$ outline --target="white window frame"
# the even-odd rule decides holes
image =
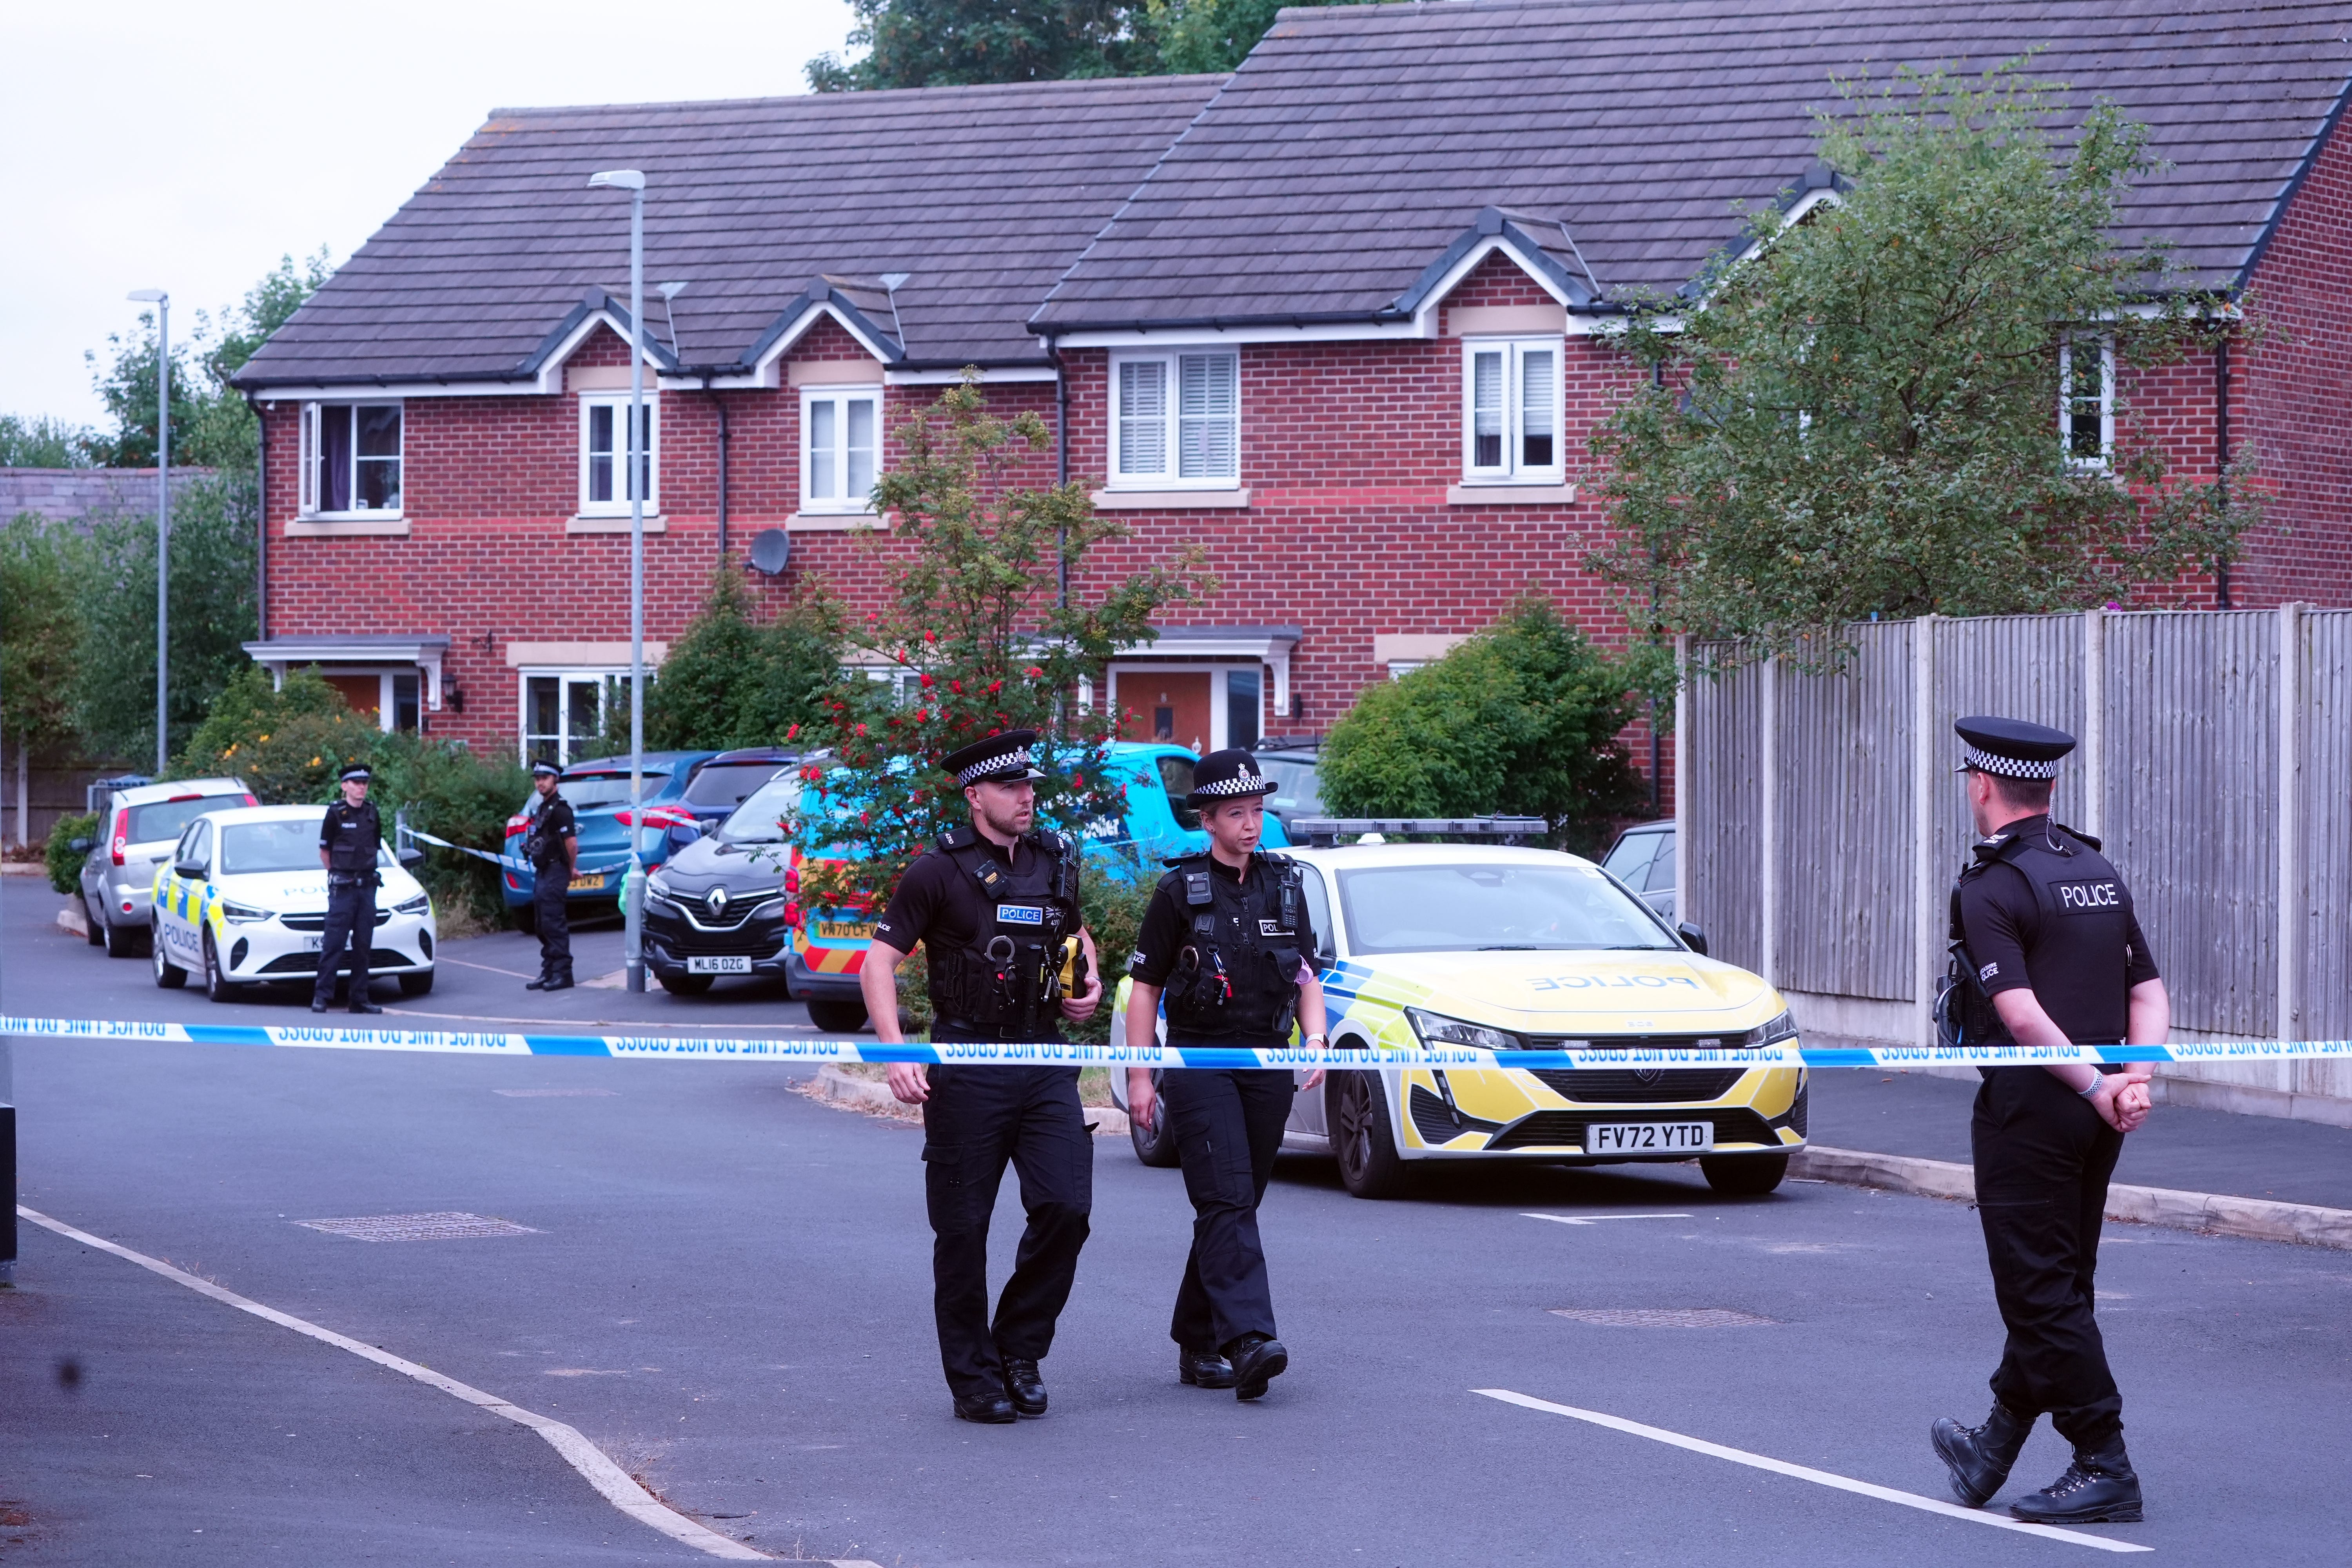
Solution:
[[[1240,489],[1240,450],[1244,415],[1238,350],[1216,345],[1180,346],[1147,353],[1115,353],[1109,360],[1109,423],[1107,484],[1108,489],[1158,491],[1181,489],[1229,490]],[[1186,358],[1222,357],[1232,364],[1232,410],[1230,416],[1193,416],[1197,419],[1230,418],[1232,426],[1233,471],[1227,474],[1181,475],[1183,423],[1181,379]],[[1160,425],[1161,466],[1158,470],[1125,468],[1122,436],[1133,417],[1124,412],[1123,389],[1126,367],[1157,363],[1161,367],[1162,411],[1157,417],[1135,422]]]
[[[573,683],[597,682],[600,686],[599,723],[607,721],[611,703],[626,701],[630,671],[626,666],[549,667],[533,665],[518,670],[518,739],[520,763],[528,767],[536,758],[530,724],[530,685],[534,679],[556,679],[558,701],[557,731],[551,738],[558,764],[566,767],[590,754],[583,747],[597,737],[572,735],[569,729],[570,706],[568,686]],[[649,687],[657,672],[649,667],[646,672]]]
[[[2116,366],[2114,340],[2111,334],[2085,332],[2063,335],[2059,343],[2058,410],[2059,436],[2062,448],[2070,463],[2082,468],[2104,469],[2111,467],[2115,443]],[[2098,454],[2095,457],[2080,454],[2074,447],[2075,425],[2074,372],[2078,348],[2096,344],[2100,360]]]
[[[624,445],[631,397],[626,391],[580,395],[579,399],[578,516],[585,517],[626,517],[631,510],[626,484],[616,485],[614,500],[591,500],[591,456],[590,440],[592,410],[601,407],[614,409],[613,425],[616,445]],[[658,395],[649,387],[643,401],[647,426],[646,489],[644,510],[648,518],[660,514],[662,423]],[[627,466],[625,454],[616,449],[612,459],[624,474]]]
[[[1565,484],[1567,480],[1565,445],[1565,336],[1474,337],[1464,339],[1462,414],[1462,455],[1464,483],[1520,486]],[[1550,381],[1550,436],[1554,462],[1545,466],[1530,466],[1520,462],[1525,414],[1525,360],[1531,352],[1550,354],[1554,370]],[[1477,463],[1477,403],[1476,367],[1479,355],[1500,353],[1503,360],[1502,461],[1495,466]]]
[[[305,519],[390,521],[404,518],[405,478],[405,401],[397,397],[323,402],[313,401],[301,404],[299,452],[298,515]],[[321,427],[325,410],[352,417],[352,411],[362,406],[393,408],[400,412],[401,450],[398,456],[400,505],[384,508],[356,507],[330,511],[320,510],[320,466],[323,457]],[[354,429],[349,459],[353,469],[347,477],[348,494],[356,499],[358,492],[358,445]]]
[[[866,495],[847,495],[847,404],[870,399],[874,408],[873,428],[874,445],[873,472],[877,482],[884,472],[885,406],[884,388],[879,384],[823,384],[803,387],[801,403],[800,507],[803,512],[831,515],[874,516],[870,486]],[[831,456],[840,474],[844,496],[819,498],[811,493],[816,454],[813,439],[814,410],[820,404],[834,405],[836,438]]]

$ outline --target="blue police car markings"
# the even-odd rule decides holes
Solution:
[[[1527,984],[1532,990],[1546,991],[1640,987],[1656,988],[1673,985],[1698,988],[1698,983],[1689,975],[1617,974],[1613,975],[1570,975],[1531,978]]]
[[[1043,925],[1045,917],[1044,906],[1021,904],[1000,904],[997,908],[998,920],[1003,924]]]

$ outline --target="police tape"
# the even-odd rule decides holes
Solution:
[[[1367,1050],[1101,1045],[1060,1042],[887,1044],[845,1039],[816,1040],[438,1031],[306,1026],[280,1026],[0,1016],[0,1034],[27,1037],[503,1056],[554,1056],[816,1064],[835,1063],[1196,1068],[1529,1070],[1720,1066],[1827,1068],[2273,1061],[2352,1058],[2352,1041],[2189,1043],[2139,1046],[2041,1047],[1810,1047],[1782,1043],[1746,1049],[1679,1049],[1664,1047],[1503,1051],[1462,1047],[1378,1047]]]
[[[528,872],[535,869],[530,862],[519,858],[480,850],[456,844],[420,829],[404,826],[400,829],[405,837],[455,851],[511,870]],[[601,875],[626,868],[630,861],[624,859],[601,866],[579,868],[573,876]]]

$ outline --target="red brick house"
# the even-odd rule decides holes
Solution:
[[[1036,410],[1057,433],[1034,478],[1077,477],[1135,526],[1105,571],[1204,544],[1223,588],[1111,671],[1114,701],[1202,746],[1326,728],[1367,683],[1437,655],[1535,584],[1610,638],[1624,631],[1583,560],[1607,522],[1577,485],[1586,435],[1633,374],[1597,335],[1635,291],[1675,292],[1741,233],[1738,202],[1822,200],[1809,110],[1832,99],[1832,75],[1954,62],[1975,68],[2041,46],[2033,71],[2148,123],[2166,167],[2134,190],[2121,227],[2167,239],[2189,282],[2259,299],[2270,335],[2217,346],[2122,392],[2191,478],[2253,443],[2276,504],[2229,582],[2182,586],[2201,604],[2352,603],[2352,148],[2336,131],[2352,70],[2352,1],[2255,7],[2210,0],[2052,0],[2039,5],[1477,1],[1288,12],[1234,75],[498,113],[238,375],[266,420],[267,621],[254,657],[274,666],[317,661],[384,721],[528,752],[569,749],[626,659],[626,479],[614,456],[626,396],[625,211],[588,172],[631,165],[647,173],[648,384],[656,389],[647,491],[648,641],[655,658],[692,614],[716,562],[772,531],[790,547],[768,594],[821,572],[855,603],[877,580],[866,493],[902,413],[974,364],[998,405]],[[2066,422],[2102,417],[2104,382]]]

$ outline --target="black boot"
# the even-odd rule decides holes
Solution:
[[[1017,1419],[1017,1413],[1012,1401],[1002,1390],[953,1396],[954,1415],[959,1419],[982,1424],[1013,1424]]]
[[[533,991],[541,991],[548,985],[551,973],[551,968],[543,962],[541,970],[536,978],[527,981],[524,989]]]
[[[1017,1415],[1041,1418],[1047,1413],[1048,1397],[1036,1360],[1008,1358],[1004,1363],[1007,1389]]]
[[[1287,1369],[1287,1352],[1279,1341],[1260,1332],[1244,1335],[1224,1348],[1225,1357],[1232,1363],[1236,1398],[1243,1401],[1256,1400],[1266,1393],[1269,1381]]]
[[[2094,1451],[2078,1447],[2067,1470],[2052,1485],[2011,1504],[2012,1516],[2030,1522],[2057,1524],[2140,1521],[2143,1517],[2142,1492],[2119,1434]]]
[[[1213,1389],[1232,1388],[1235,1381],[1233,1366],[1216,1351],[1180,1348],[1178,1366],[1181,1384]]]
[[[1949,1468],[1952,1491],[1969,1507],[1982,1507],[2004,1484],[2033,1426],[2032,1419],[2019,1417],[1996,1402],[1983,1425],[1974,1429],[1962,1426],[1955,1417],[1938,1418],[1930,1429],[1932,1445]]]
[[[543,984],[542,989],[549,992],[572,988],[575,983],[568,968],[551,973]]]

